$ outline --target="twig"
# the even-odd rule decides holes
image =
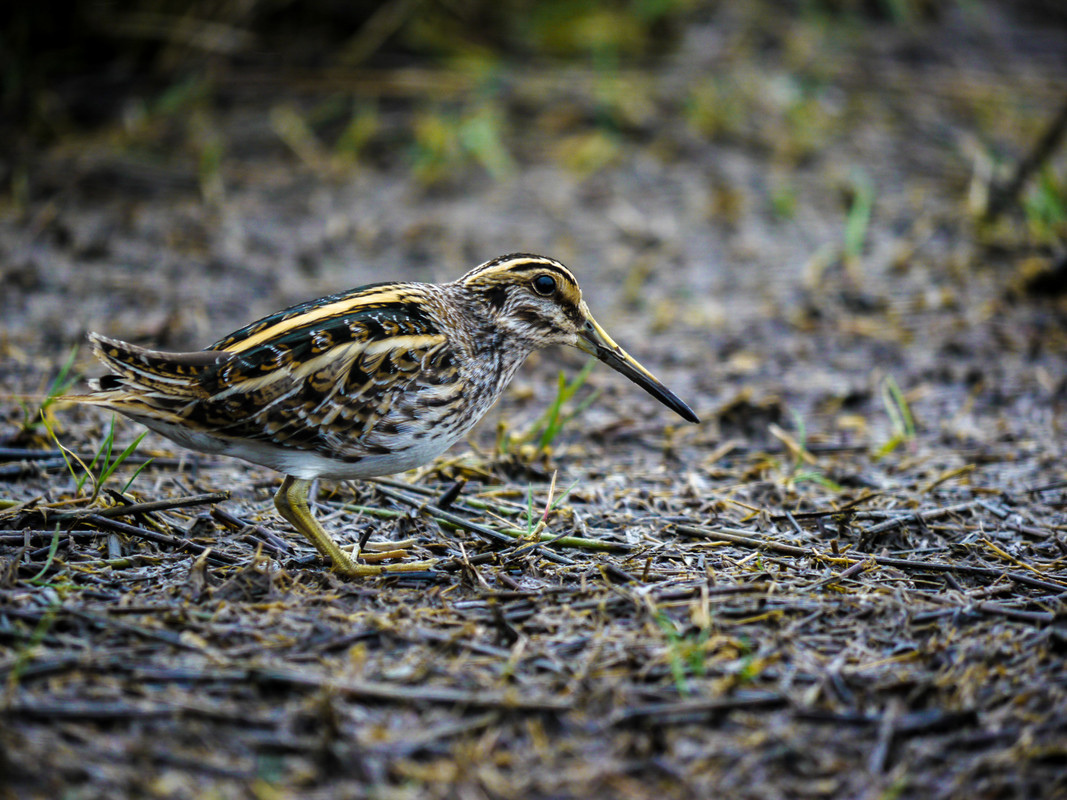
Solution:
[[[948,712],[935,708],[898,715],[893,729],[896,736],[915,736],[941,731],[953,731],[975,724],[978,719],[978,714],[972,710]],[[859,713],[832,713],[821,709],[801,707],[792,711],[797,720],[817,724],[865,726],[877,726],[886,718]]]
[[[24,448],[0,447],[0,462],[15,461],[38,461],[64,463],[62,451],[56,449],[42,450]],[[180,466],[192,463],[188,457],[177,457],[155,456],[140,452],[133,452],[124,459],[124,463],[135,464],[151,461],[157,466]],[[201,468],[224,463],[220,461],[203,461],[198,458],[194,460]],[[92,460],[94,453],[83,453],[77,455],[88,463]]]
[[[727,699],[717,698],[655,703],[625,708],[613,715],[609,723],[612,727],[636,721],[646,724],[677,724],[703,721],[710,717],[737,710],[751,710],[777,708],[790,704],[785,696],[776,693],[754,692],[740,692],[735,696]]]
[[[912,522],[926,522],[937,519],[972,508],[979,501],[973,500],[962,503],[908,514],[890,519],[859,531],[861,536],[869,537],[884,533]]]
[[[0,462],[9,461],[33,461],[62,459],[62,452],[58,450],[44,450],[24,448],[6,447],[0,447]]]
[[[49,540],[54,534],[54,530],[32,529],[15,530],[11,529],[0,530],[0,543],[17,545],[24,543],[28,545],[38,542]],[[98,538],[102,535],[101,531],[93,529],[72,529],[63,531],[64,537],[79,540]]]
[[[179,710],[171,706],[138,706],[117,702],[92,702],[86,701],[70,702],[65,700],[57,703],[41,702],[29,702],[11,703],[0,706],[0,712],[15,718],[75,720],[115,720],[146,719],[173,716]]]
[[[1028,575],[991,568],[940,562],[925,562],[853,552],[836,556],[797,546],[757,538],[747,535],[755,531],[734,531],[727,529],[715,529],[689,525],[675,525],[676,529],[682,532],[707,538],[713,538],[749,547],[801,557],[814,558],[836,563],[853,563],[871,561],[879,565],[905,570],[918,570],[936,572],[948,572],[1000,579],[1008,579],[1018,583],[1058,593],[1067,589],[1067,584],[1059,584],[1033,578]]]
[[[179,634],[168,631],[155,630],[100,616],[78,608],[60,606],[55,608],[55,614],[68,614],[78,618],[98,628],[117,630],[133,634],[142,638],[161,642],[167,645],[202,653],[206,652],[205,648],[184,641]],[[32,621],[38,621],[50,612],[44,611],[28,611],[16,609],[8,609],[5,613],[15,617]]]
[[[58,519],[79,518],[90,516],[105,517],[128,516],[178,508],[183,508],[220,502],[229,499],[230,493],[224,491],[177,498],[125,505],[118,505],[102,509],[86,509],[64,512],[58,515]]]
[[[731,597],[737,595],[766,593],[769,587],[769,583],[763,582],[709,587],[705,581],[676,586],[654,593],[650,597],[656,604],[693,598],[703,594],[709,597]],[[635,598],[626,594],[615,593],[608,597],[600,596],[567,604],[575,611],[605,608],[621,604],[634,604]]]
[[[276,557],[295,554],[296,550],[286,541],[269,529],[257,524],[238,518],[220,508],[214,507],[210,513],[211,517],[226,526],[238,532],[247,531],[253,540],[266,546]]]
[[[1051,612],[1028,611],[1010,608],[999,604],[988,602],[981,602],[972,605],[964,606],[955,606],[917,614],[912,618],[912,622],[919,624],[958,614],[972,614],[982,613],[1000,616],[1020,622],[1038,625],[1046,625],[1056,621],[1057,615]]]
[[[150,629],[106,617],[102,617],[77,608],[63,607],[59,609],[61,613],[68,613],[100,628],[118,630],[134,634],[146,639],[158,641],[168,645],[200,653],[206,652],[205,648],[185,641],[179,634],[170,631]]]
[[[630,546],[622,543],[570,536],[560,536],[549,533],[541,533],[536,540],[542,544],[554,544],[598,551],[619,552],[627,552],[631,550]],[[437,506],[410,496],[379,483],[378,488],[387,496],[417,508],[423,509],[434,516],[461,527],[472,524],[464,518],[456,515]],[[494,541],[506,542],[510,545],[516,539],[526,538],[529,532],[516,528],[505,528],[497,529],[477,526],[503,536],[504,540],[493,537]],[[462,508],[461,504],[453,504],[455,508]]]
[[[473,514],[483,511],[491,511],[501,516],[519,516],[526,512],[525,506],[497,499],[496,502],[490,502],[482,497],[467,494],[458,502],[454,501],[446,510],[457,509]],[[441,493],[436,489],[385,477],[378,477],[367,482],[372,484],[388,486],[399,490],[421,495],[431,498],[437,498]],[[518,489],[508,489],[502,491],[511,491],[521,495]],[[446,508],[439,501],[438,507]],[[481,494],[486,494],[488,490],[483,490]]]
[[[26,462],[17,462],[5,464],[0,464],[0,479],[15,479],[20,477],[25,474],[35,471],[42,471],[64,467],[66,463],[61,459],[49,460],[43,459],[32,462],[33,466]]]
[[[388,497],[411,507],[425,511],[432,516],[465,529],[480,536],[490,543],[503,547],[512,543],[511,538],[494,529],[470,521],[449,511],[439,508],[432,504],[417,497],[413,497],[402,492],[380,485],[377,489]]]
[[[410,757],[442,740],[489,727],[500,718],[496,710],[490,710],[469,719],[462,719],[452,722],[447,722],[415,733],[407,732],[398,733],[397,738],[389,742],[375,744],[369,751],[392,758]]]
[[[786,512],[780,515],[771,515],[773,521],[808,519],[813,519],[830,516],[847,515],[855,515],[853,509],[862,504],[881,496],[883,492],[873,492],[855,499],[835,509],[807,512]]]
[[[865,561],[858,561],[836,575],[832,575],[812,585],[809,590],[817,589],[830,584],[839,582],[850,578],[862,572],[869,566],[871,562]]]
[[[891,748],[895,734],[897,721],[901,713],[900,699],[892,698],[879,721],[877,742],[869,757],[868,764],[868,771],[874,774],[880,774],[885,772],[888,762]]]
[[[393,499],[421,510],[442,522],[461,528],[477,535],[496,545],[510,545],[515,537],[492,528],[469,521],[463,517],[423,501],[419,498],[410,497],[401,492],[379,485],[379,490]],[[574,565],[573,560],[554,552],[545,551],[541,554],[548,560],[565,565]]]
[[[1067,101],[1066,99],[1028,155],[1019,162],[1011,178],[1001,187],[993,187],[989,204],[984,217],[987,222],[992,222],[1016,201],[1027,181],[1049,158],[1054,152],[1067,132]]]
[[[91,514],[80,518],[85,522],[93,524],[101,528],[154,542],[181,550],[189,551],[198,555],[211,550],[207,557],[209,561],[229,565],[235,565],[240,563],[239,559],[216,551],[208,547],[200,545],[188,540],[152,531],[95,514]]]
[[[1059,480],[1057,481],[1028,488],[1022,491],[1028,494],[1034,494],[1057,489],[1067,488],[1067,480]]]
[[[247,677],[268,682],[276,682],[327,690],[352,697],[387,702],[444,704],[486,708],[517,709],[536,711],[563,712],[571,710],[571,702],[546,698],[541,699],[524,697],[516,692],[497,693],[481,690],[467,691],[450,687],[394,684],[378,681],[356,680],[337,680],[307,672],[274,668],[251,668]]]

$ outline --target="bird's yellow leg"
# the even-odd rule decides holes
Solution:
[[[336,571],[349,577],[362,577],[430,569],[435,562],[426,561],[395,565],[387,567],[354,563],[359,554],[359,545],[352,546],[351,553],[341,549],[311,513],[308,503],[310,481],[287,476],[275,496],[274,501],[279,514],[308,539],[322,555],[330,561]]]

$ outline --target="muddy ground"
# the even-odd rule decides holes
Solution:
[[[416,65],[314,75],[230,73],[172,91],[169,103],[132,101],[120,121],[12,159],[0,228],[0,692],[0,797],[1054,797],[1067,795],[1067,482],[1064,463],[1066,305],[1055,272],[1067,226],[1067,157],[1061,148],[1002,215],[984,221],[986,203],[1065,101],[1067,29],[998,4],[967,2],[929,19],[851,21],[743,6],[696,8],[671,52],[638,65],[498,64],[493,71]],[[45,399],[75,346],[71,377],[98,374],[83,340],[89,329],[160,348],[198,348],[266,312],[376,279],[450,280],[483,260],[511,251],[544,252],[572,266],[600,323],[693,407],[703,422],[689,426],[600,364],[563,408],[588,404],[542,447],[536,423],[557,395],[560,367],[572,382],[586,360],[578,351],[535,356],[469,440],[430,466],[387,482],[320,486],[318,514],[341,541],[418,539],[403,557],[441,559],[431,574],[353,582],[336,578],[272,511],[278,476],[257,466],[187,453],[150,434],[97,492],[39,422],[42,406],[60,444],[91,462],[112,425],[107,414]],[[530,538],[500,544],[483,529],[573,537],[537,547]],[[141,432],[118,419],[111,460]],[[438,495],[459,477],[469,482],[446,512]]]

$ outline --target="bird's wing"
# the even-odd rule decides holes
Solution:
[[[394,399],[414,382],[449,361],[448,341],[428,307],[426,290],[419,285],[379,284],[295,306],[248,325],[196,354],[165,354],[94,337],[97,353],[115,374],[101,381],[98,403],[139,418],[153,417],[217,436],[312,448],[328,434],[342,430],[355,438],[372,430]]]

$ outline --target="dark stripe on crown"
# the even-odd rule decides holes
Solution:
[[[516,264],[507,269],[507,273],[516,273],[553,272],[572,284],[576,283],[574,276],[567,269],[553,263],[539,262],[525,262]]]
[[[523,260],[526,261],[544,263],[544,260],[555,261],[544,256],[536,254],[518,252],[500,256],[489,261],[481,266],[484,268],[499,266],[509,261]]]
[[[564,276],[574,283],[574,278],[567,268],[555,260],[544,256],[526,253],[512,253],[492,260],[483,265],[479,271],[501,266],[512,261],[518,262],[507,268],[506,272],[522,272],[540,269],[545,269]]]
[[[544,257],[530,256],[531,260],[514,264],[506,269],[507,274],[522,274],[540,272],[547,272],[554,273],[562,280],[577,288],[577,282],[575,277],[568,269],[557,262],[540,260]],[[524,255],[510,257],[513,258],[524,258]]]

